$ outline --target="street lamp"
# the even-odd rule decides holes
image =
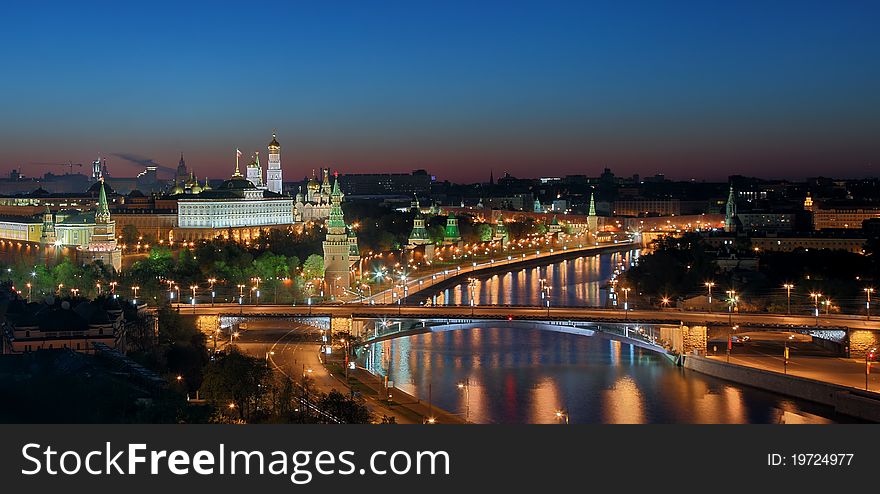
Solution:
[[[210,285],[209,290],[210,288],[211,294],[211,305],[213,308],[214,304],[214,301],[216,293],[214,289],[214,284],[218,281],[214,278],[209,278],[208,281]]]
[[[619,290],[623,291],[624,295],[624,303],[625,319],[629,317],[627,311],[629,310],[628,305],[628,294],[631,289],[632,288],[627,287],[623,287]]]
[[[30,303],[31,299],[31,294],[32,284],[29,282],[25,284],[28,289],[27,302]]]
[[[197,285],[191,285],[190,288],[192,290],[192,294],[191,303],[193,309],[193,313],[195,313],[196,297],[196,293]]]
[[[563,410],[556,410],[555,415],[558,421],[562,422],[564,420],[564,424],[569,424],[569,415]]]
[[[729,310],[729,323],[732,324],[732,314],[734,306],[737,301],[736,295],[736,291],[732,289],[725,291],[729,298],[728,302]]]
[[[866,287],[868,288],[864,288],[864,290],[867,296],[866,307],[866,318],[870,320],[870,313],[871,295],[874,291],[874,288]]]
[[[822,294],[817,292],[811,292],[810,295],[813,299],[814,303],[814,313],[816,320],[816,326],[818,326],[819,310],[819,298],[822,297]]]
[[[873,359],[877,348],[872,348],[866,353],[865,362],[866,360],[865,375],[865,390],[868,391],[868,381],[870,372],[871,364],[871,359]]]
[[[457,385],[458,389],[464,390],[466,403],[465,410],[465,416],[466,422],[469,422],[469,378],[466,378],[464,382],[459,382]]]
[[[787,314],[791,316],[791,291],[794,287],[794,285],[790,283],[787,283],[782,286],[786,289],[787,293]]]
[[[136,305],[137,303],[137,293],[140,288],[139,286],[132,286],[132,290],[134,295],[134,299],[133,301]]]
[[[708,301],[709,311],[710,313],[712,309],[712,289],[715,285],[715,283],[710,281],[708,281],[703,284],[707,287],[707,291],[708,295],[707,297]]]

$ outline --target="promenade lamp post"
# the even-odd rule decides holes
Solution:
[[[238,284],[237,287],[240,291],[239,300],[239,304],[242,305],[243,303],[243,291],[245,287],[245,285],[243,284]]]
[[[810,295],[814,302],[814,311],[816,326],[818,326],[819,310],[819,300],[822,296],[822,294],[817,292],[811,292]]]
[[[195,313],[196,299],[196,293],[197,285],[191,285],[190,288],[192,290],[192,294],[191,303],[193,309],[193,313]]]
[[[210,285],[211,297],[211,304],[212,308],[214,305],[214,301],[216,293],[214,289],[214,284],[218,281],[214,278],[209,278],[208,281]]]
[[[555,415],[558,422],[566,424],[566,425],[569,424],[569,415],[563,410],[556,410]]]
[[[99,297],[102,293],[102,286],[100,282],[98,282],[99,283],[96,283],[97,294]]]
[[[113,295],[115,299],[115,292],[116,287],[118,284],[118,282],[114,281],[113,281],[109,283],[109,284],[111,288],[111,295]]]
[[[475,290],[477,282],[476,278],[470,277],[472,278],[468,278],[468,284],[470,296],[471,314],[473,318],[475,311],[476,300],[475,295]]]
[[[728,296],[729,318],[729,323],[732,324],[732,315],[734,306],[737,301],[736,294],[736,290],[727,290],[726,293]]]
[[[786,289],[787,293],[787,314],[791,316],[791,291],[794,287],[794,285],[790,283],[787,283],[782,286]]]
[[[547,310],[547,316],[549,319],[550,315],[550,292],[552,288],[550,285],[544,287],[545,293],[545,303]]]
[[[874,291],[874,288],[872,288],[868,287],[863,289],[865,292],[867,297],[866,304],[866,317],[869,321],[870,319],[870,315],[871,295]]]
[[[712,310],[712,289],[715,285],[715,283],[710,281],[708,281],[703,284],[707,287],[707,296],[709,311],[710,313]]]
[[[824,302],[826,310],[825,314],[827,315],[825,316],[829,315],[830,311],[831,301],[829,298],[826,298]]]
[[[174,291],[173,289],[174,285],[174,281],[172,280],[166,280],[166,283],[168,283],[169,298],[169,302],[173,304],[174,296]]]
[[[463,390],[465,394],[465,418],[466,422],[469,422],[469,378],[466,378],[464,382],[459,382],[457,385],[458,389]]]
[[[257,288],[254,286],[250,288],[249,295],[249,304],[253,304],[254,293],[256,292]]]
[[[62,289],[64,285],[62,284],[64,283],[60,283],[59,285],[58,283],[58,293],[59,297],[62,296]]]
[[[629,311],[628,302],[628,294],[631,289],[632,288],[627,287],[623,287],[619,289],[624,293],[624,305],[625,319],[628,319],[628,309]]]
[[[178,310],[179,312],[180,296],[180,286],[176,284],[174,288],[176,292],[176,297],[178,301]]]
[[[31,295],[32,285],[29,281],[27,284],[26,282],[26,287],[28,288],[27,301],[29,304],[31,300]]]
[[[80,290],[77,288],[73,288],[69,290],[73,298],[75,298],[77,297]]]
[[[874,357],[877,350],[876,348],[871,348],[866,354],[865,360],[866,364],[865,371],[865,390],[868,391],[869,385],[868,381],[871,367],[871,361]]]
[[[139,286],[132,286],[133,296],[134,297],[133,302],[135,304],[137,304],[137,293],[140,288]]]

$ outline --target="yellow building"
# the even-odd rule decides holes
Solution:
[[[35,217],[3,216],[0,219],[0,239],[27,242],[39,242],[42,232],[42,220]]]

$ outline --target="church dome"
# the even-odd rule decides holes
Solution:
[[[276,139],[276,137],[275,133],[273,133],[273,137],[271,142],[269,143],[268,147],[271,148],[280,148],[280,145]]]

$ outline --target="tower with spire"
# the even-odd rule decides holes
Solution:
[[[339,188],[339,183],[336,179],[330,194],[330,202],[331,206],[329,218],[327,222],[327,234],[323,244],[325,285],[329,295],[335,298],[343,295],[350,286],[350,270],[352,265],[351,256],[351,248],[348,236],[342,208],[343,196]],[[328,172],[325,177],[329,176]]]
[[[46,246],[55,244],[57,239],[53,215],[47,204],[43,216],[42,230],[40,240],[41,244]]]
[[[119,271],[121,267],[121,253],[116,240],[115,221],[111,219],[103,178],[100,182],[99,196],[95,214],[95,225],[88,244],[80,249],[81,257],[85,260],[92,262],[100,260],[107,266]]]
[[[736,231],[736,204],[734,188],[732,182],[729,189],[729,195],[727,200],[726,209],[725,224],[724,228],[726,232],[732,232]]]
[[[268,157],[267,176],[266,180],[268,190],[275,193],[282,194],[282,179],[281,158],[280,156],[281,148],[276,138],[276,134],[273,130],[272,139],[268,146]]]
[[[596,213],[595,198],[595,194],[591,192],[589,206],[587,222],[588,231],[592,233],[596,232],[598,228],[598,218]]]
[[[444,238],[443,243],[449,245],[457,244],[461,241],[461,237],[458,225],[458,220],[452,212],[449,212],[444,233]]]
[[[509,233],[504,220],[503,214],[499,214],[493,229],[493,239],[496,241],[500,241],[502,246],[506,246],[509,241]]]

